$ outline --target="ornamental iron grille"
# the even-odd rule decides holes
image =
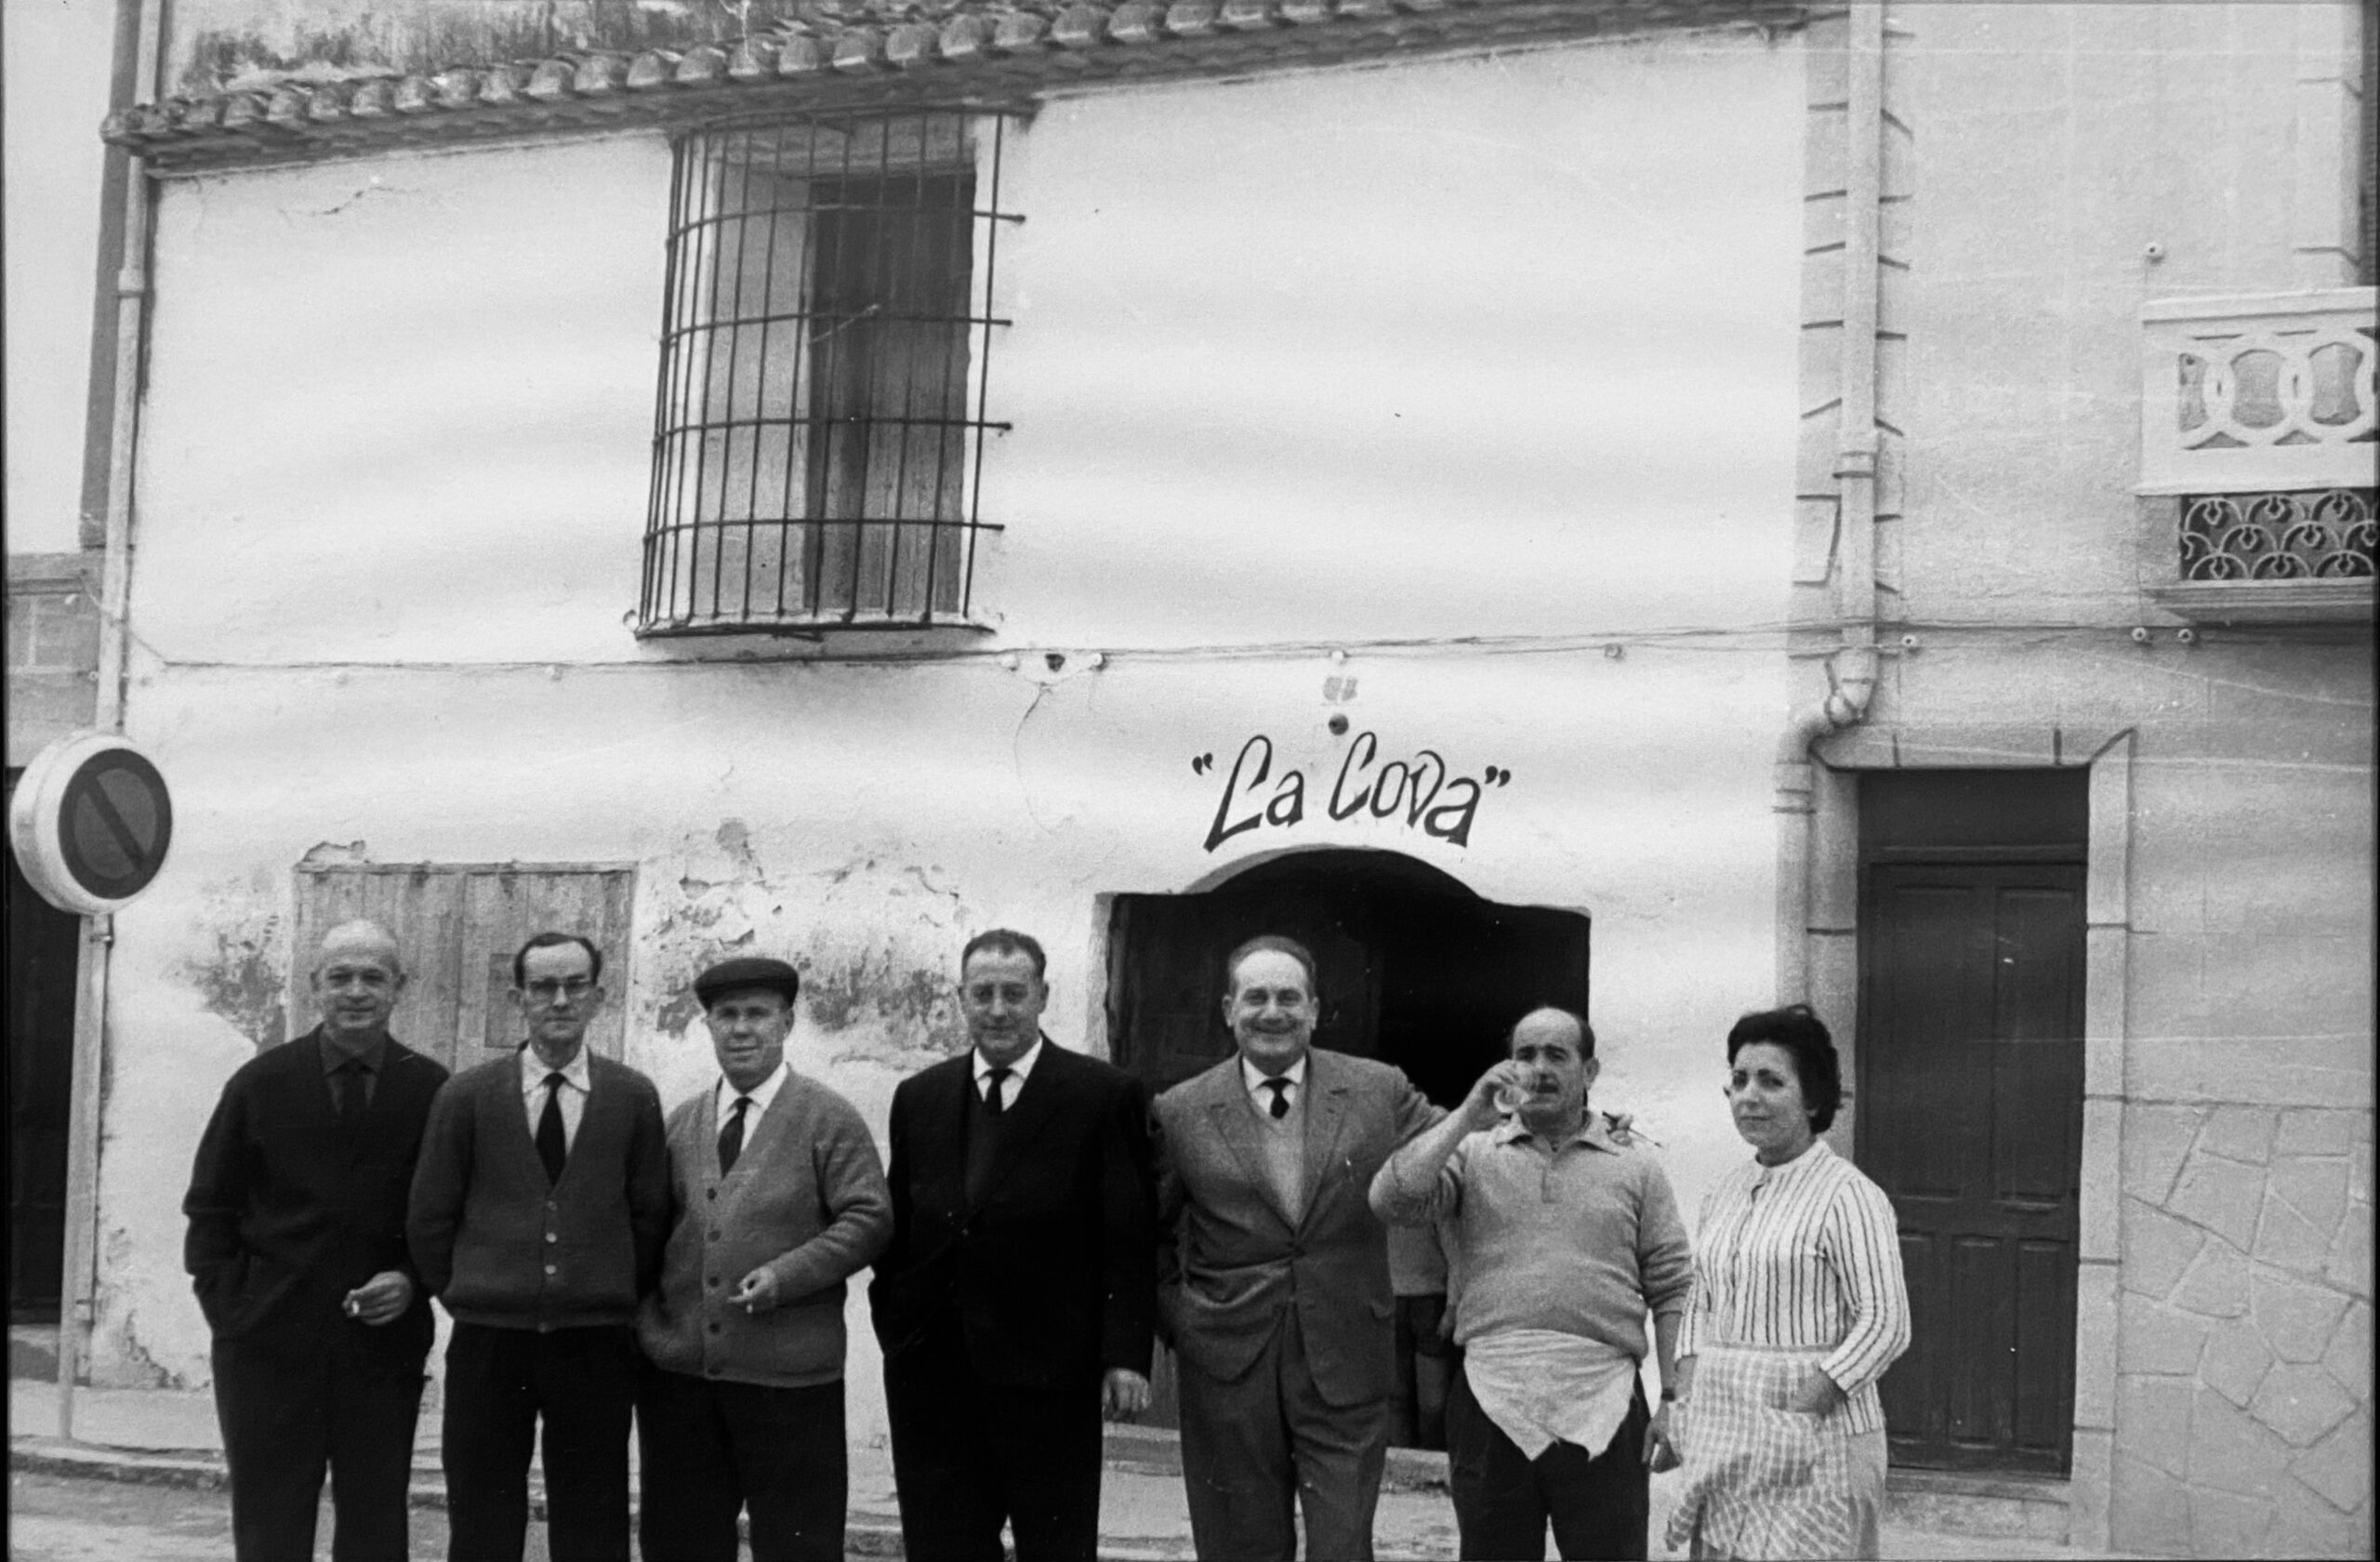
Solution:
[[[649,518],[645,539],[641,621],[648,634],[916,627],[966,619],[976,536],[982,459],[985,436],[1009,427],[984,417],[993,319],[989,307],[998,226],[1020,219],[998,209],[1001,117],[942,110],[859,116],[820,116],[690,134],[676,146]]]
[[[2319,491],[2187,496],[2182,501],[2179,526],[2180,573],[2184,581],[2296,580],[2373,577],[2380,526],[2375,526],[2374,490],[2343,488]]]

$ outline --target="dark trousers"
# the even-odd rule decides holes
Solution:
[[[324,1468],[330,1473],[335,1516],[332,1554],[337,1562],[404,1562],[408,1549],[407,1493],[416,1423],[423,1384],[420,1362],[357,1346],[350,1336],[362,1324],[337,1330],[328,1350],[295,1363],[259,1350],[253,1342],[218,1343],[212,1352],[215,1396],[230,1472],[234,1544],[237,1562],[311,1562]]]
[[[1000,1562],[1002,1521],[1012,1529],[1017,1562],[1091,1562],[1096,1554],[1104,1439],[1099,1379],[1049,1390],[984,1383],[972,1372],[955,1330],[931,1337],[886,1363],[885,1383],[906,1555],[913,1562]]]
[[[737,1516],[748,1504],[752,1562],[842,1562],[848,1480],[844,1392],[841,1381],[800,1388],[715,1381],[645,1365],[640,1376],[637,1407],[641,1502],[638,1530],[645,1562],[737,1562]]]
[[[443,1432],[443,1460],[448,1497],[450,1562],[521,1562],[526,1534],[528,1470],[541,1416],[549,1552],[554,1562],[628,1562],[629,1547],[628,1442],[634,1403],[638,1357],[630,1329],[622,1325],[536,1331],[456,1322],[448,1346]]]
[[[1353,1407],[1333,1407],[1321,1398],[1312,1377],[1295,1309],[1289,1309],[1263,1354],[1243,1376],[1227,1382],[1206,1376],[1185,1358],[1179,1361],[1181,1443],[1185,1489],[1197,1555],[1209,1562],[1288,1562],[1297,1555],[1296,1508],[1303,1510],[1308,1557],[1316,1562],[1371,1562],[1373,1521],[1385,1459],[1390,1408],[1385,1397]]]
[[[1460,1369],[1450,1383],[1447,1414],[1451,1489],[1461,1538],[1461,1555],[1469,1562],[1543,1559],[1548,1521],[1564,1562],[1590,1559],[1644,1559],[1647,1556],[1648,1475],[1642,1453],[1649,1415],[1640,1384],[1633,1393],[1629,1410],[1604,1454],[1592,1458],[1579,1446],[1557,1441],[1531,1462],[1479,1406]]]

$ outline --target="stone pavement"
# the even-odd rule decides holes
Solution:
[[[10,1383],[11,1469],[73,1476],[219,1489],[224,1479],[219,1434],[208,1394],[165,1390],[81,1389],[74,1395],[74,1440],[58,1437],[58,1387],[51,1382],[19,1377]],[[1186,1513],[1168,1436],[1130,1429],[1110,1440],[1110,1466],[1103,1488],[1103,1555],[1125,1562],[1166,1562],[1193,1556]],[[1382,1558],[1447,1558],[1456,1555],[1456,1531],[1445,1489],[1443,1457],[1400,1451],[1394,1458],[1376,1521],[1376,1542]],[[1985,1534],[1941,1526],[1960,1523],[1959,1510],[1897,1492],[1894,1518],[1883,1531],[1885,1558],[2093,1558],[2104,1555],[2021,1536]],[[899,1557],[901,1547],[889,1450],[864,1443],[852,1449],[848,1551],[854,1555]],[[437,1417],[426,1412],[416,1444],[414,1500],[416,1505],[443,1506]],[[1658,1478],[1653,1485],[1653,1534],[1657,1546],[1673,1496],[1674,1483]],[[543,1499],[533,1474],[533,1503]]]

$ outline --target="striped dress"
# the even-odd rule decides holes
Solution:
[[[1698,1229],[1696,1287],[1682,1330],[1677,1354],[1696,1360],[1687,1400],[1673,1410],[1673,1431],[1684,1458],[1685,1490],[1669,1526],[1668,1543],[1703,1558],[1874,1557],[1884,1498],[1887,1449],[1876,1381],[1910,1343],[1909,1311],[1894,1211],[1883,1190],[1820,1141],[1794,1160],[1773,1168],[1752,1161],[1722,1180],[1703,1199]],[[1783,1405],[1813,1367],[1824,1372],[1844,1392],[1844,1403],[1823,1417],[1785,1410]]]

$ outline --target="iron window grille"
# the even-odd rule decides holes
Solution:
[[[982,460],[986,437],[1008,428],[984,416],[994,319],[989,305],[999,227],[1021,219],[998,208],[1002,116],[937,110],[852,116],[812,116],[759,126],[703,129],[677,142],[641,616],[642,631],[658,634],[914,627],[966,621],[977,537]]]

